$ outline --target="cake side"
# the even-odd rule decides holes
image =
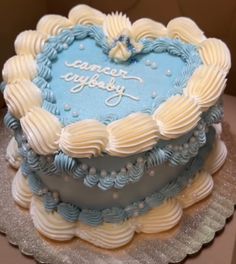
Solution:
[[[131,25],[127,17],[117,14],[105,16],[86,6],[82,5],[77,7],[70,12],[69,19],[58,16],[46,16],[39,21],[36,31],[22,33],[16,40],[16,51],[18,55],[10,59],[6,63],[3,70],[3,78],[6,83],[4,95],[10,111],[15,116],[21,120],[22,127],[32,148],[39,154],[45,155],[54,153],[60,149],[65,153],[73,157],[88,157],[97,156],[105,152],[114,156],[127,156],[149,150],[157,143],[160,138],[167,139],[176,138],[186,133],[195,127],[200,118],[200,114],[217,101],[225,86],[225,78],[230,65],[229,51],[222,41],[214,39],[207,39],[192,20],[185,18],[173,19],[166,28],[159,23],[151,20],[143,19],[137,21]],[[110,122],[106,125],[95,119],[77,121],[62,128],[63,124],[59,120],[54,102],[56,98],[52,90],[48,89],[47,81],[51,79],[51,60],[57,59],[57,53],[69,52],[73,45],[74,39],[82,40],[88,37],[94,39],[113,64],[126,66],[127,61],[136,65],[131,59],[143,54],[147,55],[152,51],[158,56],[167,52],[186,61],[188,68],[184,69],[184,77],[189,76],[189,81],[182,77],[179,81],[175,79],[176,85],[181,84],[182,94],[178,95],[176,90],[168,95],[168,90],[165,91],[164,102],[160,104],[162,96],[158,97],[157,109],[153,109],[153,114],[139,112],[145,109],[133,108],[139,111],[115,121]],[[66,62],[66,66],[78,69],[85,68],[89,73],[93,68],[93,72],[99,71],[107,76],[112,73],[124,79],[134,79],[132,83],[142,82],[143,78],[118,69],[114,69],[109,65],[105,67],[95,67],[96,65],[71,60]],[[136,104],[138,96],[129,94],[129,101]],[[61,76],[63,80],[69,81],[73,76],[66,74]],[[195,51],[199,53],[203,65],[199,65],[198,58]],[[93,81],[92,86],[99,87],[101,83]],[[123,91],[120,98],[127,97]],[[108,84],[107,96],[111,88]],[[194,58],[190,63],[187,58]],[[69,111],[68,104],[65,111]],[[45,98],[47,103],[43,106]],[[100,19],[94,19],[97,15]],[[53,114],[49,113],[50,108]],[[148,67],[144,65],[144,70]]]

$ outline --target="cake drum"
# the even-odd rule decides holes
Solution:
[[[207,198],[186,210],[184,212],[183,216],[179,225],[169,231],[158,234],[136,234],[131,242],[127,245],[115,250],[106,250],[98,248],[80,239],[76,238],[67,242],[55,242],[48,239],[39,234],[33,226],[28,210],[23,209],[16,205],[11,195],[11,183],[16,171],[9,167],[5,159],[6,148],[11,136],[1,120],[0,129],[0,164],[1,168],[0,181],[0,212],[0,232],[4,233],[11,244],[17,245],[22,253],[33,257],[40,263],[60,264],[89,263],[104,264],[108,263],[116,264],[127,263],[125,264],[154,263],[162,264],[173,263],[177,263],[183,260],[187,255],[196,253],[201,250],[203,245],[213,240],[217,231],[221,230],[225,225],[226,221],[234,212],[234,205],[236,205],[236,165],[236,155],[233,150],[235,149],[236,145],[233,141],[233,137],[230,133],[228,124],[224,124],[223,133],[223,138],[228,149],[228,157],[225,164],[213,177],[214,181],[214,186],[213,193]],[[0,114],[2,121],[3,110]]]

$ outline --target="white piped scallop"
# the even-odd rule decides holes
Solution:
[[[188,43],[197,44],[198,44],[205,40],[206,38],[195,22],[189,18],[185,17],[178,17],[173,19],[168,23],[167,28],[169,37],[174,38],[178,38]]]
[[[156,233],[165,231],[170,229],[176,225],[180,220],[183,214],[182,209],[180,205],[177,201],[176,199],[170,199],[166,200],[163,204],[156,208],[151,209],[150,211],[145,214],[141,216],[139,216],[134,220],[137,224],[137,228],[136,232],[151,233]]]
[[[89,242],[91,242],[96,246],[108,249],[112,249],[117,248],[126,244],[132,239],[135,232],[135,226],[130,223],[132,222],[128,221],[119,224],[115,224],[105,223],[99,226],[95,227],[91,227],[87,225],[80,223],[78,223],[76,230],[76,235],[81,238]]]
[[[36,76],[37,72],[37,65],[32,55],[16,55],[7,60],[5,64],[4,65],[2,73],[3,79],[7,83],[16,81],[18,79],[27,79],[31,80]]]
[[[20,33],[17,37],[14,44],[15,48],[15,51],[17,55],[23,55],[30,54],[34,56],[35,57],[42,49],[47,37],[46,35],[40,32],[32,30],[28,30]]]
[[[124,15],[121,13],[116,12],[106,16],[104,21],[103,24],[103,30],[105,34],[111,41],[115,39],[125,31],[128,32],[131,30],[131,23],[129,19],[126,15]]]
[[[164,103],[155,111],[153,116],[154,120],[156,120],[160,136],[160,137],[164,139],[169,138],[176,138],[184,134],[194,128],[197,124],[200,119],[200,115],[201,113],[198,106],[194,100],[188,97],[184,96],[176,95],[169,99]]]
[[[96,120],[82,120],[84,121],[77,122],[67,126],[63,130],[60,139],[60,148],[68,155],[72,157],[88,157],[96,156],[100,155],[103,150],[104,150],[106,145],[108,141],[108,134],[106,130],[106,126]]]
[[[213,180],[211,176],[208,172],[204,171],[201,171],[197,173],[190,186],[186,187],[177,197],[177,199],[180,203],[183,208],[187,208],[203,199],[209,195],[212,192],[214,184]]]
[[[223,141],[218,138],[217,138],[213,146],[213,148],[205,163],[204,168],[205,170],[209,171],[209,173],[213,174],[221,168],[225,161],[227,156],[227,150],[226,146]]]
[[[71,9],[68,16],[70,21],[74,24],[90,25],[101,25],[103,22],[105,18],[105,14],[104,14],[98,10],[86,5],[82,4],[80,4]]]
[[[214,105],[220,96],[223,92],[226,85],[225,73],[218,68],[213,65],[201,65],[196,69],[188,83],[186,88],[184,90],[184,94],[194,99],[200,107],[202,111],[207,110],[210,106]]]
[[[31,203],[32,195],[33,195],[29,187],[27,179],[22,174],[20,169],[19,169],[16,174],[13,180],[12,185],[12,190],[11,188],[12,195],[17,204],[24,208],[29,208]]]
[[[37,31],[50,35],[56,35],[60,33],[63,29],[70,28],[72,25],[71,21],[65,17],[58,15],[45,15],[39,20],[36,27]]]
[[[131,29],[132,35],[136,41],[138,41],[143,38],[154,39],[160,37],[168,36],[167,35],[167,31],[166,27],[162,24],[151,19],[146,18],[142,18],[134,22]]]
[[[23,117],[20,120],[23,132],[25,133],[29,143],[33,150],[37,153],[43,155],[52,154],[56,152],[59,148],[59,144],[58,144],[61,131],[61,125],[59,121],[55,116],[43,109],[38,107],[30,108],[30,111]]]
[[[157,142],[157,127],[155,122],[150,115],[143,113],[136,113],[130,115],[127,117],[117,121],[113,122],[107,126],[107,130],[109,134],[109,142],[105,150],[111,155],[118,156],[126,156],[131,154],[138,153],[145,151],[152,148]]]
[[[62,241],[69,240],[73,238],[75,234],[76,223],[72,223],[64,220],[58,213],[54,212],[51,213],[46,211],[42,203],[39,198],[33,197],[31,204],[30,212],[35,228],[42,234],[51,239],[53,239],[58,241]]]
[[[40,107],[42,103],[41,91],[39,89],[35,84],[28,80],[18,80],[18,81],[6,85],[6,87],[4,91],[4,98],[8,107],[9,111],[11,112],[14,117],[20,118],[26,114],[31,108],[36,106]]]
[[[14,137],[13,136],[8,144],[6,151],[6,159],[13,168],[18,169],[20,167],[22,158],[21,157],[18,150],[18,146],[16,141]]]
[[[231,66],[231,58],[229,50],[225,43],[218,39],[214,38],[209,38],[204,41],[203,41],[199,47],[199,52],[204,64],[209,65],[214,65],[225,71],[227,73],[229,70]]]

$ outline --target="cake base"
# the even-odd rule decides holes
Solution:
[[[148,259],[149,263],[165,263],[181,261],[188,254],[193,254],[200,250],[203,244],[209,242],[214,238],[215,232],[223,228],[226,218],[233,214],[234,206],[236,203],[236,180],[233,174],[236,166],[233,156],[233,149],[232,138],[228,132],[226,137],[224,137],[229,153],[227,160],[223,168],[214,177],[215,186],[212,195],[208,198],[187,210],[181,220],[180,224],[173,229],[167,232],[152,235],[140,234],[134,237],[133,242],[122,248],[110,251],[99,249],[79,239],[75,239],[69,242],[61,242],[59,243],[43,238],[34,228],[28,212],[15,205],[11,198],[10,188],[11,183],[9,174],[14,174],[14,171],[8,168],[2,157],[2,167],[3,171],[1,176],[2,180],[1,191],[2,195],[1,206],[5,214],[0,215],[0,227],[2,231],[7,234],[9,240],[20,247],[21,251],[33,256],[41,262],[54,263],[77,263],[75,262],[86,263],[91,261],[96,257],[97,261],[101,260],[105,263],[114,263],[120,260],[129,263],[140,263],[144,258]],[[2,150],[6,149],[6,141],[2,143]]]

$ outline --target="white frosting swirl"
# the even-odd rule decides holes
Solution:
[[[21,161],[21,157],[19,153],[17,143],[14,137],[12,137],[7,147],[6,152],[6,159],[13,168],[18,169],[20,167]]]
[[[29,79],[31,80],[36,76],[37,72],[37,65],[32,55],[16,55],[7,60],[4,65],[2,73],[3,79],[5,82],[10,83],[8,82],[13,82],[18,79]]]
[[[8,109],[15,117],[20,118],[26,114],[32,107],[36,106],[40,107],[42,103],[41,91],[39,89],[35,84],[28,80],[18,80],[18,81],[6,85],[6,87],[4,91],[4,98],[8,107]]]
[[[83,223],[78,223],[76,231],[76,235],[81,238],[99,247],[105,248],[108,249],[112,249],[120,247],[126,244],[133,238],[135,231],[135,225],[132,224],[131,221],[126,221],[120,224],[115,224],[105,223],[97,227],[91,227],[87,225],[81,224]]]
[[[218,99],[223,92],[226,85],[225,73],[218,68],[213,65],[201,65],[196,69],[188,83],[186,88],[184,90],[184,94],[194,99],[203,111],[207,109],[211,106],[215,104]]]
[[[40,52],[41,52],[43,46],[46,40],[47,36],[40,32],[33,30],[28,30],[20,33],[17,37],[14,44],[15,48],[15,51],[17,55],[21,55],[30,54],[34,56],[34,57]]]
[[[38,107],[30,108],[30,111],[23,117],[20,120],[21,125],[24,133],[25,133],[29,143],[33,150],[37,153],[42,155],[46,155],[54,153],[58,150],[59,146],[58,144],[61,131],[61,124],[55,116],[43,109]]]
[[[159,131],[160,137],[164,139],[169,138],[176,138],[184,134],[194,128],[197,124],[200,119],[200,115],[201,113],[198,106],[194,100],[188,97],[184,96],[176,95],[169,99],[164,103],[155,111],[153,116],[157,123]]]
[[[87,25],[89,24],[100,25],[102,24],[105,18],[105,14],[104,14],[98,10],[95,9],[83,4],[81,4],[76,6],[71,9],[68,16],[70,21],[74,24],[78,24]]]
[[[190,183],[188,187],[187,187],[177,196],[177,200],[179,201],[183,208],[187,208],[203,199],[209,195],[212,192],[214,184],[213,180],[211,176],[208,172],[204,171],[200,171],[195,177],[193,181],[193,182]]]
[[[229,50],[225,43],[218,39],[214,38],[209,38],[204,41],[203,41],[199,47],[199,49],[200,55],[205,65],[213,65],[217,66],[226,72],[228,72],[231,66],[231,58]]]
[[[153,233],[162,232],[170,229],[176,225],[180,220],[182,216],[182,209],[180,205],[177,201],[176,199],[171,198],[167,200],[164,203],[158,207],[151,210],[145,214],[136,218],[134,221],[135,221],[137,226],[136,231],[138,232],[149,233]]]
[[[30,212],[35,228],[42,234],[49,238],[54,240],[61,241],[69,240],[73,238],[75,234],[76,223],[72,223],[64,220],[58,213],[54,212],[46,212],[46,211],[41,200],[40,199],[33,196],[33,198],[31,204]]]
[[[72,157],[89,157],[96,156],[100,155],[103,150],[104,150],[106,145],[108,141],[108,134],[106,130],[106,126],[96,120],[84,120],[72,124],[65,127],[62,131],[59,144],[64,153]]]
[[[144,38],[155,39],[155,38],[167,36],[167,31],[166,27],[162,24],[155,21],[151,19],[146,18],[142,18],[134,22],[132,25],[131,31],[133,36],[136,41],[138,41],[142,38]]]
[[[123,43],[119,42],[118,42],[115,47],[112,48],[109,53],[109,57],[114,59],[119,62],[125,61],[128,60],[128,59],[131,55],[131,53]]]
[[[127,30],[130,31],[131,27],[131,23],[129,19],[126,15],[124,15],[121,13],[116,12],[106,16],[103,23],[103,30],[105,34],[108,38],[111,41],[115,39],[122,34],[123,31],[127,32]]]
[[[62,30],[66,28],[70,28],[72,25],[71,21],[65,17],[58,15],[45,15],[39,20],[36,27],[37,31],[41,32],[45,34],[51,35],[55,35],[59,34]]]
[[[188,43],[197,44],[198,44],[205,40],[206,38],[203,33],[199,28],[194,21],[189,18],[185,17],[180,17],[172,19],[167,25],[168,35],[172,38],[178,38]]]
[[[213,144],[213,148],[205,163],[204,168],[206,170],[210,173],[213,174],[219,170],[224,163],[226,159],[227,155],[227,149],[223,141],[218,138],[217,138],[214,145]]]
[[[32,193],[28,185],[27,178],[25,178],[22,174],[20,169],[19,169],[16,174],[13,180],[12,185],[12,195],[17,204],[24,208],[29,208],[30,206],[31,201],[32,197]]]
[[[221,138],[220,137],[222,133],[222,124],[220,123],[216,124],[211,125],[214,127],[216,134],[217,138]]]
[[[134,153],[139,153],[147,150],[152,148],[157,142],[157,127],[155,122],[150,115],[143,113],[134,113],[120,120],[113,122],[107,126],[107,130],[109,134],[109,142],[105,150],[111,155],[118,156],[127,156]]]

